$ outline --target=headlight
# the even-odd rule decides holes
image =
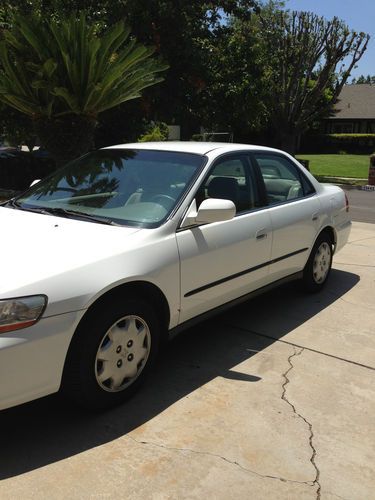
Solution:
[[[28,327],[36,323],[41,316],[47,304],[47,297],[43,295],[37,295],[33,296],[23,297],[10,299],[0,300],[0,334],[6,332]]]

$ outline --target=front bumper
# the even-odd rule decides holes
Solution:
[[[72,336],[84,311],[79,311],[43,318],[31,327],[0,335],[0,410],[21,404],[58,391],[60,387],[62,374],[66,356]]]

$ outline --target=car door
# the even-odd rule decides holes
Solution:
[[[198,207],[203,200],[209,198],[231,199],[236,207],[236,216],[230,220],[184,228],[177,231],[177,240],[180,257],[181,281],[181,308],[180,321],[183,322],[189,319],[243,295],[265,284],[268,272],[268,263],[271,253],[271,222],[267,210],[262,210],[255,168],[251,164],[247,156],[243,154],[232,154],[216,160],[205,179],[196,192],[195,199]]]
[[[299,271],[303,269],[320,225],[320,204],[315,189],[299,167],[283,154],[256,152],[253,156],[261,172],[269,207],[268,211],[271,219],[273,236],[269,276],[271,282]]]

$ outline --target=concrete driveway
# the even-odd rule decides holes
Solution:
[[[138,395],[122,407],[103,414],[90,415],[66,406],[55,396],[0,413],[0,499],[7,499],[224,499],[349,499],[371,500],[375,496],[375,225],[354,222],[349,245],[336,256],[331,278],[324,292],[318,295],[304,295],[295,283],[253,300],[191,330],[170,344],[151,380]]]

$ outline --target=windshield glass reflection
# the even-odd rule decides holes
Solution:
[[[137,225],[145,227],[155,227],[164,221],[181,199],[192,180],[203,165],[204,157],[193,154],[173,152],[136,150],[123,150],[109,149],[91,153],[70,163],[33,187],[15,201],[23,209],[31,208],[64,209],[98,217],[104,217],[115,222],[127,225]]]

